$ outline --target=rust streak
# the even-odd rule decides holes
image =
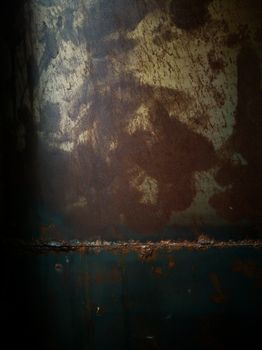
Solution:
[[[44,252],[75,251],[80,252],[93,251],[98,252],[103,251],[107,251],[127,253],[132,251],[138,253],[142,260],[147,258],[147,256],[156,256],[157,251],[166,251],[170,252],[182,249],[203,250],[214,248],[220,249],[241,248],[262,248],[262,240],[242,240],[216,241],[211,239],[201,240],[194,241],[176,241],[166,240],[155,242],[150,241],[146,242],[136,241],[104,241],[100,240],[94,241],[80,241],[76,240],[68,241],[41,241],[37,240],[29,242],[18,240],[5,240],[2,244],[4,244],[11,249],[16,247],[16,248],[28,251]]]

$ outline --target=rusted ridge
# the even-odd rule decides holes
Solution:
[[[197,241],[181,241],[163,240],[155,242],[150,241],[146,242],[134,241],[135,240],[125,241],[101,241],[103,240],[87,241],[74,240],[64,241],[56,241],[52,240],[48,241],[38,240],[27,242],[19,240],[5,241],[6,244],[10,247],[14,246],[22,248],[41,252],[64,251],[80,251],[91,250],[104,251],[121,250],[142,252],[140,253],[156,250],[171,250],[187,249],[198,250],[212,248],[248,248],[246,247],[258,248],[262,248],[262,240],[247,240],[249,239],[234,241],[236,240],[222,241],[217,241],[201,235]]]

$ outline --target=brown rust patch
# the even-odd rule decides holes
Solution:
[[[224,91],[218,91],[217,89],[213,88],[212,91],[214,98],[217,104],[217,107],[218,105],[221,109],[225,104],[226,100],[226,96]],[[227,123],[224,117],[224,127],[228,126],[227,125]]]
[[[251,278],[262,277],[262,269],[258,267],[255,261],[249,260],[248,261],[238,260],[233,264],[232,269],[233,272],[241,273],[246,277]]]
[[[183,210],[189,207],[196,193],[195,187],[193,183],[193,172],[201,170],[206,170],[214,164],[215,157],[212,145],[205,139],[201,136],[194,133],[186,126],[177,120],[169,117],[168,113],[162,104],[155,102],[150,109],[149,119],[154,132],[138,130],[132,136],[125,134],[121,135],[119,146],[115,153],[115,158],[111,161],[115,163],[115,168],[121,168],[121,174],[118,181],[120,187],[116,193],[115,200],[116,206],[125,214],[127,226],[134,229],[139,232],[156,232],[165,226],[168,220],[172,210],[177,211]],[[129,170],[137,166],[142,169],[147,175],[156,180],[158,188],[158,196],[156,205],[145,204],[140,202],[141,194],[130,186],[132,175]]]
[[[105,272],[105,271],[97,271],[93,278],[95,282],[95,283],[99,284],[118,283],[121,281],[121,272],[119,268],[115,267],[110,270]]]
[[[91,104],[89,113],[81,119],[79,126],[79,133],[96,125],[94,136],[90,142],[79,143],[70,155],[57,156],[53,158],[54,164],[48,159],[50,169],[52,169],[52,176],[45,179],[45,188],[50,190],[44,195],[48,201],[48,205],[65,213],[66,221],[78,233],[78,237],[86,237],[88,232],[92,232],[93,237],[109,237],[113,239],[120,239],[119,224],[140,233],[154,234],[166,227],[172,212],[184,210],[190,206],[196,194],[194,175],[196,171],[207,170],[215,164],[216,156],[212,143],[169,114],[165,104],[179,104],[181,98],[183,104],[185,96],[178,91],[170,89],[152,87],[138,84],[134,79],[130,78],[114,84],[109,85],[107,91],[99,91],[99,87],[90,98]],[[140,127],[129,133],[127,127],[137,111],[142,106],[146,106],[148,128]],[[63,173],[54,171],[52,165],[56,168],[64,169]],[[64,207],[65,203],[71,203],[71,206]],[[64,164],[59,164],[62,158]],[[114,147],[110,148],[113,143]]]
[[[60,273],[63,271],[63,265],[59,263],[56,263],[55,266],[55,270]]]
[[[255,281],[254,286],[255,289],[259,288],[260,290],[262,287],[262,270],[261,266],[258,266],[255,261],[249,260],[239,260],[235,261],[232,267],[233,272],[242,274],[247,278],[252,279]]]
[[[168,256],[167,259],[168,264],[167,264],[169,269],[173,269],[177,266],[176,265],[174,258],[172,256]]]
[[[144,262],[149,262],[153,261],[157,258],[158,252],[158,250],[152,247],[148,247],[146,244],[144,247],[139,254],[138,254],[141,261]]]
[[[224,295],[222,294],[214,294],[216,295],[212,295],[211,298],[212,301],[218,304],[221,304],[225,302],[225,300],[226,300]]]
[[[221,287],[221,283],[219,278],[217,274],[215,273],[210,273],[209,275],[209,279],[212,285],[215,290],[216,294],[215,294],[211,296],[211,300],[216,303],[221,304],[219,303],[224,303],[226,300],[226,298],[223,292]]]
[[[195,115],[190,119],[191,124],[197,129],[199,129],[199,128],[204,130],[208,130],[209,129],[211,124],[210,120],[210,116],[208,114],[204,113],[200,113]]]
[[[166,42],[170,42],[176,38],[176,34],[174,33],[169,29],[168,29],[164,31],[162,35],[162,37]]]
[[[99,253],[103,251],[107,251],[117,255],[119,254],[126,255],[132,252],[137,254],[138,258],[145,262],[150,261],[150,257],[152,256],[152,262],[159,252],[164,252],[168,254],[183,249],[192,250],[206,250],[212,248],[220,249],[251,248],[257,249],[262,247],[262,240],[217,241],[213,240],[183,241],[171,241],[169,240],[154,242],[149,241],[144,243],[137,241],[103,241],[99,240],[93,241],[80,241],[76,240],[70,241],[54,241],[34,240],[30,242],[27,242],[19,240],[3,240],[2,238],[1,243],[4,248],[19,251],[38,253],[65,252],[76,251],[80,253],[92,252]],[[149,255],[149,260],[146,259]]]
[[[158,267],[152,267],[152,271],[155,275],[159,276],[158,277],[163,275],[163,271],[162,267],[156,266]]]
[[[232,157],[236,153],[241,156],[238,162],[228,159],[222,160],[222,165],[215,178],[220,185],[225,187],[224,192],[215,194],[209,202],[223,218],[233,222],[244,220],[248,220],[254,222],[261,222],[262,212],[262,203],[261,199],[262,189],[262,165],[260,160],[262,159],[262,125],[261,121],[262,109],[262,97],[260,85],[261,78],[261,74],[259,66],[259,60],[255,51],[249,48],[243,48],[238,57],[238,103],[236,113],[236,123],[233,134],[226,146],[227,153]]]
[[[179,28],[186,30],[192,30],[202,26],[208,20],[209,16],[208,9],[208,5],[212,0],[172,0],[170,5],[170,9],[171,17],[175,25]]]
[[[225,64],[223,57],[218,55],[218,54],[213,48],[208,54],[208,61],[210,66],[214,73],[216,73],[216,74],[224,70]]]
[[[246,25],[239,25],[237,31],[233,33],[228,34],[225,41],[226,46],[227,46],[230,48],[232,48],[239,45],[243,45],[246,40],[247,42],[247,40],[249,36],[248,26]]]

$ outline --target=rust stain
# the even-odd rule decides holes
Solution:
[[[158,250],[153,247],[151,247],[146,244],[138,255],[139,255],[140,260],[143,262],[149,262],[153,261],[157,258],[158,254]]]
[[[256,262],[251,260],[236,260],[232,267],[232,271],[236,273],[240,273],[241,274],[247,278],[255,280],[254,284],[254,288],[257,289],[257,288],[261,289],[262,287],[262,270],[261,266],[257,266]]]
[[[108,156],[107,162],[91,144],[79,144],[70,156],[70,164],[64,173],[66,189],[73,186],[74,195],[83,196],[86,200],[82,200],[81,205],[73,205],[67,213],[68,222],[74,226],[80,235],[85,236],[88,229],[95,234],[105,234],[106,228],[112,227],[115,235],[113,239],[118,239],[116,225],[123,225],[137,232],[146,234],[158,232],[168,224],[172,212],[184,210],[190,206],[196,194],[194,175],[196,171],[207,170],[215,164],[216,156],[212,143],[175,118],[171,118],[163,103],[158,96],[171,95],[171,89],[160,89],[138,84],[133,80],[111,86],[108,93],[92,97],[91,114],[96,121],[96,139],[98,143],[98,148],[104,149],[107,141],[113,137],[116,141],[114,149]],[[127,123],[133,116],[135,110],[145,103],[148,107],[147,121],[151,128],[147,130],[139,129],[130,134],[126,129]],[[57,190],[50,196],[50,205],[59,207],[66,201],[65,194]],[[178,103],[181,95],[174,90],[171,98]],[[123,95],[121,99],[116,95],[120,88]],[[52,183],[60,180],[52,178]],[[86,120],[92,126],[93,121]],[[137,91],[134,96],[132,90]]]
[[[247,27],[240,27],[238,31],[238,32],[228,34],[228,35],[226,38],[226,42],[225,42],[228,47],[231,48],[235,47],[239,45],[243,45],[246,40],[247,40],[248,36],[248,34]]]
[[[209,15],[207,7],[211,0],[172,0],[170,6],[171,17],[175,25],[179,28],[186,30],[193,30],[199,27],[203,26],[208,19]]]
[[[216,295],[212,295],[211,298],[212,301],[218,304],[221,304],[225,302],[226,300],[225,296],[222,294],[214,294]]]
[[[60,273],[61,272],[63,271],[63,265],[59,263],[56,263],[55,266],[55,270]]]
[[[208,62],[212,70],[217,74],[221,71],[223,71],[225,67],[225,63],[222,54],[220,57],[215,50],[211,50],[208,54]]]
[[[168,266],[169,269],[173,269],[177,266],[176,265],[174,258],[172,256],[168,256],[167,258]]]
[[[262,269],[258,267],[255,261],[250,260],[246,261],[238,260],[233,264],[232,269],[233,272],[242,273],[245,277],[252,278],[262,277]]]
[[[95,276],[94,277],[95,282],[99,284],[112,283],[117,283],[121,281],[121,270],[115,267],[112,270],[111,268],[109,274],[108,272],[106,273],[102,271],[97,272]]]
[[[219,241],[203,239],[196,241],[174,241],[142,242],[132,240],[124,242],[125,241],[81,241],[77,240],[69,241],[54,241],[34,240],[30,242],[28,241],[25,242],[20,240],[5,240],[7,239],[1,241],[2,246],[11,249],[15,249],[23,251],[40,252],[40,253],[61,251],[62,252],[76,251],[80,252],[95,251],[93,252],[109,251],[115,253],[127,254],[131,252],[137,253],[138,257],[145,262],[150,261],[151,258],[153,261],[159,252],[164,251],[167,253],[182,249],[197,250],[206,250],[212,248],[222,249],[239,248],[248,248],[246,247],[258,248],[262,248],[262,241],[260,240]]]
[[[215,302],[216,303],[220,304],[225,302],[226,301],[226,297],[223,292],[222,289],[220,279],[216,273],[210,273],[209,275],[209,279],[212,285],[215,290],[216,294],[215,294],[211,296],[211,300]]]
[[[163,275],[163,271],[162,267],[156,266],[157,267],[152,267],[152,271],[155,275],[159,277]]]
[[[259,1],[243,1],[239,7],[237,1],[185,0],[146,1],[112,0],[99,0],[86,4],[78,0],[71,3],[69,11],[66,2],[61,0],[60,4],[29,5],[25,12],[28,23],[26,44],[18,48],[18,54],[28,71],[17,72],[17,82],[21,103],[17,108],[19,121],[18,136],[19,151],[30,158],[21,168],[34,169],[36,185],[32,194],[33,200],[52,215],[60,214],[66,233],[59,227],[50,225],[42,226],[40,235],[45,239],[60,240],[73,237],[93,239],[100,238],[116,241],[144,235],[143,239],[159,235],[167,228],[174,233],[174,226],[183,222],[187,225],[216,223],[220,224],[226,221],[260,220],[262,208],[259,199],[262,169],[257,160],[261,158],[261,137],[259,117],[261,113],[261,97],[258,47],[261,25],[258,20]],[[20,189],[31,187],[32,174],[29,170],[22,170]],[[234,125],[234,110],[237,103],[236,124]],[[236,62],[238,69],[238,83],[236,77]],[[149,252],[142,258],[151,258]],[[29,13],[36,19],[32,22]]]

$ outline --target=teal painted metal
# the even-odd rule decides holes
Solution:
[[[253,248],[223,249],[211,249],[202,251],[182,249],[174,252],[162,250],[145,258],[130,252],[80,252],[48,253],[43,255],[27,254],[11,255],[5,260],[2,281],[2,305],[5,330],[2,337],[3,342],[8,330],[15,335],[7,338],[8,348],[13,348],[14,344],[25,345],[31,348],[64,350],[101,349],[157,349],[168,350],[172,348],[179,349],[210,349],[255,348],[256,341],[260,342],[260,330],[262,318],[262,301],[261,297],[262,279],[262,260],[261,251]],[[7,288],[7,294],[3,291]]]

